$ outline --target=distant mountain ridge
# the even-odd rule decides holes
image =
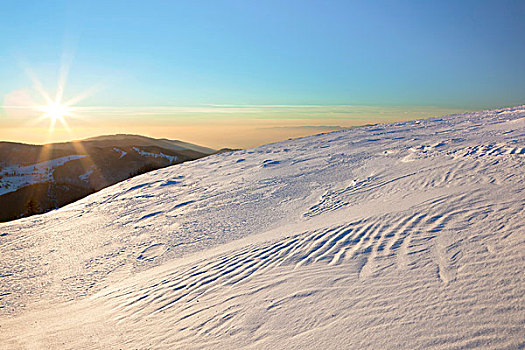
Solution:
[[[124,145],[130,142],[137,146],[143,145],[144,146],[151,145],[152,139],[157,146],[177,151],[184,150],[191,150],[205,154],[212,154],[216,152],[216,150],[206,147],[201,146],[178,140],[172,140],[164,138],[160,139],[156,139],[139,135],[127,134],[118,134],[114,135],[103,135],[82,140],[85,142],[101,142],[106,141],[111,142],[115,145]]]
[[[105,135],[77,141],[35,145],[11,142],[0,142],[0,221],[6,221],[54,209],[81,198],[89,194],[133,176],[152,170],[200,158],[218,152],[212,149],[177,140],[156,139],[138,135]]]

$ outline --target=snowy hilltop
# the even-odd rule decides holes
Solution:
[[[170,349],[178,348],[411,349],[500,348],[519,349],[525,347],[524,315],[525,311],[525,106],[359,128],[290,140],[246,150],[223,153],[146,173],[106,188],[61,209],[0,225],[0,348],[50,348],[91,349],[109,348]]]

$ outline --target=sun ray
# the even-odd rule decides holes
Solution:
[[[71,65],[74,57],[73,53],[68,53],[64,50],[61,57],[61,59],[58,82],[55,100],[58,104],[62,102],[64,92],[69,74]]]
[[[24,68],[25,72],[32,82],[34,90],[38,92],[44,99],[47,104],[49,104],[53,102],[52,98],[50,96],[45,90],[43,87],[41,82],[31,69],[27,67]]]
[[[64,103],[65,106],[72,106],[77,104],[78,103],[91,96],[103,89],[104,88],[100,85],[95,85],[85,91],[74,97],[70,99],[65,102]]]

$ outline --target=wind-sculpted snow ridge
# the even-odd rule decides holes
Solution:
[[[518,349],[525,347],[525,106],[369,127],[307,137],[240,151],[225,153],[151,172],[113,186],[57,211],[0,225],[0,327],[3,337],[0,348],[142,348],[295,348],[454,349],[473,348]]]

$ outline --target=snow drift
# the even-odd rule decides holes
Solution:
[[[525,263],[525,106],[506,109],[368,127],[307,137],[240,151],[225,153],[151,172],[110,187],[56,211],[0,225],[0,322],[3,338],[0,347],[13,348],[328,348],[414,348],[437,349],[470,348],[523,348],[525,344]]]

